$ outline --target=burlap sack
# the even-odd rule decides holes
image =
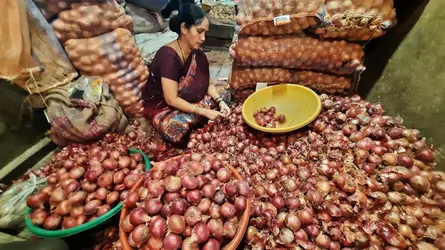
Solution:
[[[45,99],[48,106],[47,112],[51,123],[51,138],[56,145],[64,146],[71,143],[83,143],[99,139],[108,133],[115,132],[120,133],[124,133],[127,123],[127,119],[124,114],[118,103],[113,97],[107,84],[103,83],[102,88],[102,94],[100,98],[100,102],[96,102],[79,98],[70,98],[71,94],[69,90],[71,83],[62,87],[58,87],[49,91]]]

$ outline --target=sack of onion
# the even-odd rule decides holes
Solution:
[[[219,249],[223,246],[227,249],[236,249],[245,232],[250,212],[250,187],[234,169],[225,166],[211,155],[192,154],[175,157],[163,162],[157,163],[147,176],[136,184],[126,198],[120,221],[120,238],[124,250],[129,250],[133,248],[150,249]]]
[[[83,2],[79,3],[71,4],[71,9],[60,12],[57,19],[52,23],[56,36],[62,43],[70,39],[89,38],[104,34],[112,31],[118,28],[123,28],[132,31],[133,29],[133,23],[131,18],[125,14],[125,13],[117,4],[109,2],[100,3],[92,2]]]
[[[246,37],[240,36],[236,42],[231,46],[231,55],[234,59],[236,63],[242,66],[268,66],[309,70],[323,71],[338,74],[351,74],[355,71],[365,68],[362,64],[364,52],[361,46],[357,44],[348,43],[344,41],[324,41],[309,37],[300,34],[298,35],[270,36],[254,36]]]
[[[34,1],[36,5],[42,13],[46,20],[49,21],[52,19],[61,11],[69,9],[70,3],[75,1],[67,0],[34,0]]]
[[[248,35],[252,36],[259,35],[276,35],[293,34],[298,33],[310,27],[318,26],[317,18],[315,16],[311,16],[307,14],[302,15],[296,15],[289,19],[289,23],[277,26],[275,26],[274,21],[269,18],[261,18],[254,21],[247,23],[241,24],[237,32],[241,35]]]
[[[68,236],[88,229],[102,223],[121,209],[122,203],[129,191],[139,179],[141,179],[146,168],[150,169],[150,162],[141,151],[130,149],[130,155],[124,148],[118,147],[114,148],[110,151],[104,151],[99,147],[94,147],[94,154],[84,155],[80,153],[74,157],[65,160],[63,167],[46,179],[48,184],[37,193],[30,195],[25,202],[30,209],[29,218],[25,219],[29,230],[37,235],[47,237],[59,237]]]
[[[365,41],[382,36],[386,31],[388,29],[396,25],[396,12],[393,0],[367,1],[358,0],[346,2],[335,0],[326,0],[326,12],[322,15],[318,16],[322,18],[319,27],[313,27],[312,31],[316,34],[323,38],[330,38],[345,39],[351,41]]]
[[[399,117],[386,116],[381,105],[366,101],[357,96],[347,97],[330,96],[321,94],[323,108],[319,116],[307,127],[286,135],[267,135],[252,129],[243,122],[240,103],[235,103],[232,107],[233,112],[228,119],[210,123],[190,135],[189,151],[200,153],[216,153],[215,157],[225,164],[231,164],[239,173],[243,174],[252,188],[252,211],[246,235],[246,249],[429,249],[445,249],[444,227],[445,195],[445,173],[435,170],[434,150],[425,143],[418,130],[406,128]]]
[[[244,67],[234,64],[232,69],[230,81],[230,87],[236,90],[251,88],[255,87],[256,83],[261,82],[267,82],[268,84],[289,83],[297,83],[322,93],[345,93],[351,86],[351,77],[347,76],[338,76],[331,74],[320,73],[316,72],[282,68],[272,67]]]
[[[143,108],[141,96],[142,89],[145,84],[149,74],[148,70],[143,61],[141,55],[130,31],[118,27],[116,30],[93,38],[75,39],[68,40],[65,44],[65,49],[69,57],[75,68],[82,72],[86,76],[97,76],[103,78],[110,86],[116,99],[127,115],[138,117],[143,116]]]

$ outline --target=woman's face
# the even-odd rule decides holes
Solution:
[[[206,18],[205,16],[200,25],[192,25],[188,30],[183,22],[181,29],[182,34],[185,39],[185,40],[191,49],[194,50],[200,49],[205,40],[205,36],[209,29],[209,21],[207,17]]]

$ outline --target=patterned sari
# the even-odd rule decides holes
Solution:
[[[177,144],[183,141],[186,137],[196,125],[205,119],[205,117],[191,113],[187,113],[170,107],[166,107],[152,116],[152,123],[155,128],[166,141]],[[195,59],[195,55],[193,55],[190,66],[185,76],[179,81],[178,90],[179,97],[183,98],[183,96],[192,94],[193,88],[191,87],[194,83],[197,70],[197,64]],[[209,96],[205,95],[203,99],[195,104],[199,107],[210,109],[214,109],[218,107],[217,103]],[[226,103],[230,103],[230,91],[225,91],[219,94]]]

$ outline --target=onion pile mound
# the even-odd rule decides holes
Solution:
[[[286,135],[266,135],[247,126],[241,117],[241,102],[232,106],[232,113],[227,120],[212,122],[192,134],[188,145],[190,152],[215,153],[216,158],[235,167],[246,179],[252,188],[252,211],[245,239],[247,249],[431,249],[445,249],[445,222],[444,218],[445,200],[445,174],[434,169],[435,163],[434,150],[427,145],[418,130],[406,128],[401,118],[385,116],[381,105],[361,100],[358,96],[340,97],[321,94],[322,110],[318,118],[305,128]]]
[[[80,155],[90,158],[99,151],[105,151],[110,152],[117,148],[122,152],[128,152],[128,148],[132,148],[141,150],[148,156],[150,160],[159,161],[175,156],[180,151],[173,149],[167,149],[167,145],[161,138],[157,138],[152,134],[148,134],[143,131],[142,126],[138,120],[134,120],[130,125],[133,130],[125,135],[113,134],[106,134],[103,139],[90,144],[71,144],[65,147],[54,155],[50,162],[38,169],[32,170],[28,170],[18,181],[29,179],[29,174],[32,173],[41,178],[47,177],[64,167],[65,161],[71,159],[75,160]]]
[[[145,166],[142,155],[138,153],[129,155],[126,148],[115,148],[112,150],[104,150],[98,146],[90,150],[91,154],[88,156],[79,151],[76,156],[65,160],[63,167],[47,178],[48,185],[39,192],[28,197],[26,203],[28,207],[32,208],[30,219],[34,225],[49,230],[66,229],[81,225],[98,217],[106,213],[121,201],[125,199],[129,191],[142,176],[145,171]]]
[[[158,163],[147,175],[141,187],[136,187],[128,194],[125,205],[129,212],[121,221],[120,227],[128,236],[128,242],[131,247],[143,249],[203,249],[207,250],[220,249],[234,238],[240,225],[240,217],[249,205],[250,189],[247,181],[236,179],[231,171],[223,165],[221,161],[210,155],[193,154],[176,157],[164,162]]]
[[[280,125],[286,121],[286,116],[283,114],[277,114],[276,112],[276,108],[272,106],[272,107],[268,108],[264,107],[258,110],[255,110],[253,115],[256,123],[261,126],[263,127],[272,128],[276,128],[278,122]]]

